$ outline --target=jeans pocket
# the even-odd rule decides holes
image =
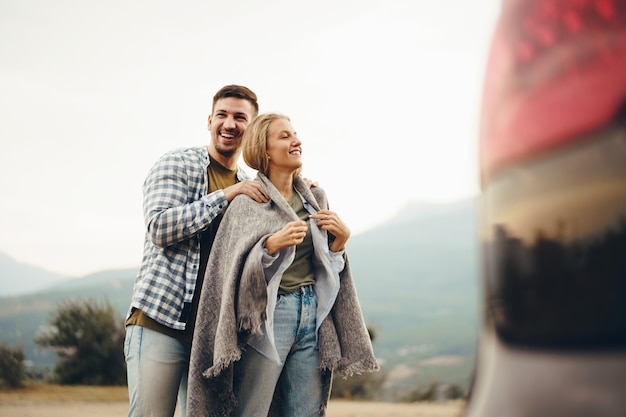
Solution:
[[[124,341],[123,351],[124,351],[125,358],[128,358],[130,353],[130,347],[135,329],[138,327],[135,325],[130,325],[126,327],[126,333]]]
[[[276,302],[275,307],[279,306],[284,300],[285,299],[285,295],[277,295],[276,300]]]

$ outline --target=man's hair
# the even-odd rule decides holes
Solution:
[[[233,97],[246,100],[250,102],[254,109],[254,114],[252,114],[253,119],[258,114],[259,106],[258,108],[257,97],[255,93],[247,87],[238,85],[228,85],[223,87],[214,95],[213,100],[213,106],[212,111],[213,113],[216,102],[220,99],[229,97]]]
[[[258,116],[248,125],[244,133],[242,141],[242,155],[244,160],[249,167],[262,173],[269,177],[269,160],[267,156],[268,140],[268,133],[269,125],[274,121],[278,119],[282,119],[290,121],[289,117],[283,114],[277,113],[266,113]],[[294,178],[301,173],[301,169],[294,171]]]

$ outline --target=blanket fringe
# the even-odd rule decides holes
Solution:
[[[237,361],[241,359],[241,352],[242,351],[238,350],[226,356],[220,358],[216,358],[214,365],[207,369],[202,373],[203,377],[208,378],[213,378],[219,376],[221,372],[228,368],[232,364]]]
[[[366,372],[375,372],[380,370],[380,364],[373,358],[366,358],[356,361],[337,358],[327,358],[320,361],[318,368],[321,370],[325,370],[337,372],[344,378],[350,377],[356,374],[360,374]]]
[[[254,337],[262,337],[263,333],[261,325],[262,325],[262,321],[256,320],[250,317],[240,317],[238,325],[238,333],[245,335],[245,340]],[[265,320],[265,316],[260,319]]]
[[[320,359],[320,361],[317,368],[323,371],[334,371],[338,367],[340,362],[340,358],[336,357],[331,357],[333,358],[326,358]]]

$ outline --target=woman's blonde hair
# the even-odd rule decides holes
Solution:
[[[289,117],[280,113],[265,113],[259,115],[247,126],[242,139],[242,153],[244,161],[249,167],[258,171],[269,177],[269,159],[267,154],[268,144],[268,129],[272,121],[282,119],[290,121]],[[300,174],[301,168],[294,173],[294,178]]]

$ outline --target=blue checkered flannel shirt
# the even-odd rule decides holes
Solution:
[[[143,207],[146,232],[142,262],[135,280],[131,303],[127,318],[135,307],[149,317],[164,325],[177,330],[183,330],[185,326],[185,318],[181,316],[186,303],[192,303],[200,261],[200,238],[198,234],[207,228],[212,221],[227,207],[228,202],[222,189],[207,195],[209,157],[206,147],[193,147],[173,150],[162,156],[150,170],[143,185]],[[236,173],[239,181],[249,179],[247,174],[239,167]]]

